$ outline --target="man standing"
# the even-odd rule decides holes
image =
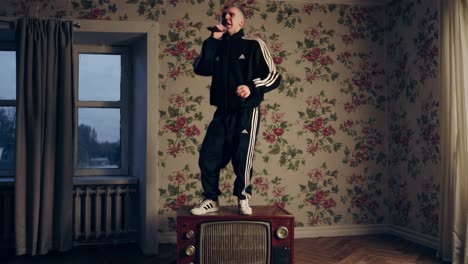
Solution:
[[[246,215],[252,214],[252,210],[248,203],[253,190],[250,183],[252,172],[252,163],[258,128],[260,122],[259,107],[264,98],[264,94],[278,87],[282,77],[276,70],[274,63],[265,43],[259,39],[245,37],[243,28],[245,21],[243,12],[238,6],[227,6],[222,15],[222,23],[210,28],[211,36],[203,42],[201,54],[194,63],[194,70],[196,74],[204,76],[212,76],[210,95],[210,104],[218,107],[207,130],[200,152],[199,162],[204,199],[190,211],[195,215],[201,215],[219,210],[218,197],[221,193],[219,189],[219,172],[231,161],[237,178],[234,183],[234,195],[238,196],[239,213]]]

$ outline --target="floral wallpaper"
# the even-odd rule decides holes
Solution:
[[[435,236],[437,231],[439,183],[436,172],[440,161],[438,70],[438,0],[396,0],[388,2],[385,6],[359,4],[321,4],[303,1],[230,0],[244,8],[247,19],[245,29],[246,34],[262,38],[267,44],[283,80],[279,88],[267,94],[261,109],[261,126],[254,159],[253,190],[252,205],[279,205],[294,213],[297,227],[326,225],[390,223]],[[0,9],[1,16],[21,16],[142,21],[155,21],[159,23],[159,67],[159,112],[153,114],[160,124],[159,137],[159,213],[161,220],[160,232],[175,231],[175,211],[183,205],[193,205],[199,201],[201,189],[198,161],[198,150],[215,109],[209,105],[209,78],[194,75],[191,64],[199,54],[202,42],[210,34],[205,28],[219,21],[224,0],[72,0],[68,1],[24,0],[10,1]],[[230,165],[221,172],[221,205],[233,205],[237,202],[232,192],[235,175]]]
[[[386,9],[388,21],[387,28],[387,59],[388,111],[388,140],[389,144],[388,173],[388,195],[385,202],[389,208],[389,223],[415,230],[427,235],[436,236],[438,232],[439,194],[439,178],[437,174],[440,167],[440,131],[439,108],[440,94],[438,82],[439,78],[439,53],[438,49],[439,33],[439,13],[437,0],[399,0],[390,2]]]

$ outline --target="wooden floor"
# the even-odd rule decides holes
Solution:
[[[443,263],[436,260],[435,251],[391,235],[371,235],[367,236],[308,238],[295,240],[295,249],[294,264],[394,264],[399,263],[420,264]],[[23,256],[15,257],[0,251],[0,263],[19,264],[35,263],[44,264],[137,264],[176,264],[175,245],[161,244],[159,256],[147,257],[142,255],[135,245],[95,246],[90,247],[82,246],[65,253],[55,253],[44,256],[28,257]]]
[[[397,237],[389,235],[374,235],[370,236],[334,237],[299,239],[295,239],[295,264],[392,264],[401,263],[418,264],[443,263],[435,258],[435,250],[430,249]]]

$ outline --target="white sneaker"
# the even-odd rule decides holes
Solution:
[[[206,200],[201,200],[198,206],[195,206],[192,210],[191,208],[191,213],[194,215],[203,215],[208,213],[215,212],[219,211],[219,205],[218,201],[214,201],[210,199],[204,199]]]
[[[252,209],[249,205],[249,200],[247,199],[243,199],[238,201],[239,210],[240,214],[245,215],[251,215],[252,213]]]

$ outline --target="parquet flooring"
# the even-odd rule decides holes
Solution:
[[[430,264],[441,263],[435,257],[435,251],[400,238],[389,235],[370,235],[366,236],[330,237],[296,239],[294,246],[294,264],[400,264],[404,263],[413,264]],[[132,245],[107,245],[84,247],[78,247],[68,252],[62,253],[52,253],[45,256],[37,256],[33,257],[23,256],[16,257],[6,255],[0,252],[0,263],[19,264],[27,264],[31,263],[38,264],[121,264],[176,264],[176,250],[175,245],[161,244],[158,256],[143,256],[135,244]]]
[[[389,235],[371,235],[367,236],[331,237],[295,239],[295,264],[394,264],[398,263],[419,264],[429,264],[444,263],[437,260],[435,256],[435,250],[430,249],[397,237]]]

